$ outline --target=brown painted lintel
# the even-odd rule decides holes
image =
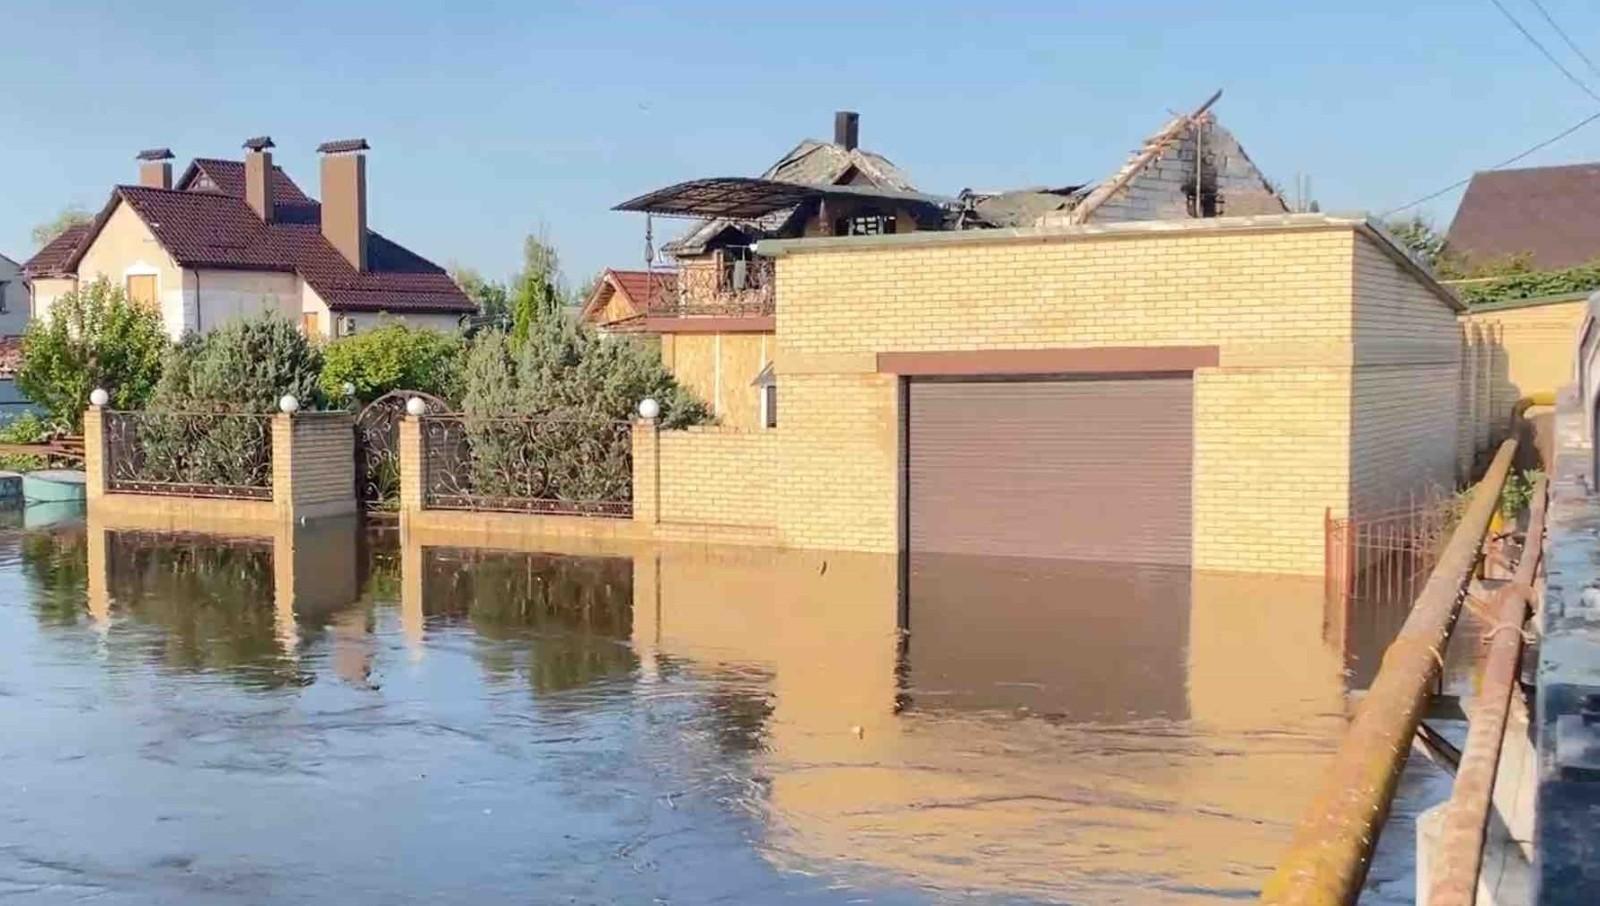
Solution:
[[[772,333],[776,330],[775,316],[684,316],[680,317],[647,317],[635,319],[617,325],[612,329],[621,329],[633,332],[673,334],[723,333]]]
[[[1146,346],[1142,347],[1094,347],[1050,349],[914,352],[882,353],[877,354],[878,373],[912,376],[953,376],[1156,372],[1179,372],[1218,366],[1220,357],[1217,346]]]

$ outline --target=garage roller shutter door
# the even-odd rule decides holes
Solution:
[[[911,552],[1040,557],[1186,565],[1190,562],[1193,398],[1191,377],[1185,375],[1079,380],[913,381],[910,385],[907,430],[907,511]]]

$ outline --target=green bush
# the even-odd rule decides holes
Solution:
[[[14,444],[25,444],[42,443],[50,439],[52,432],[51,427],[34,412],[28,411],[13,418],[0,427],[0,442]]]
[[[108,391],[113,407],[123,409],[139,408],[149,400],[163,371],[163,359],[171,347],[158,310],[129,301],[123,291],[103,278],[55,299],[47,318],[31,322],[23,339],[22,362],[16,378],[19,389],[46,412],[51,423],[67,431],[79,432],[91,392],[98,387]]]
[[[710,420],[706,406],[676,383],[652,348],[628,338],[601,337],[585,327],[553,318],[536,322],[521,343],[495,330],[480,335],[468,355],[464,381],[465,431],[455,455],[465,454],[466,475],[460,476],[475,494],[493,497],[540,498],[587,501],[625,499],[631,486],[630,439],[625,423],[633,418],[638,401],[651,396],[661,403],[664,426],[681,427]],[[534,416],[533,421],[505,416]]]
[[[269,311],[255,317],[235,320],[208,334],[187,336],[173,351],[151,402],[151,408],[167,411],[269,413],[277,411],[279,398],[292,393],[306,410],[321,404],[319,381],[323,365],[321,352],[304,337],[298,327],[280,314]]]
[[[354,385],[357,400],[365,403],[394,390],[416,390],[454,401],[460,398],[464,345],[460,336],[423,328],[415,328],[398,321],[388,321],[369,331],[335,341],[324,348],[324,364],[320,380],[322,394],[331,401],[343,401],[345,383]]]
[[[249,417],[277,412],[280,397],[292,393],[306,410],[318,408],[322,356],[290,321],[274,311],[253,318],[236,320],[209,334],[187,336],[173,351],[146,414],[137,421],[141,479],[176,483],[259,487],[266,483],[269,467],[270,429],[266,419]]]

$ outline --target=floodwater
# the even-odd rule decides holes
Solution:
[[[919,558],[903,574],[894,557],[671,547],[623,555],[502,552],[409,543],[342,525],[258,539],[165,535],[70,526],[0,535],[0,903],[43,903],[811,903],[1182,903],[1248,900],[1260,887],[1327,766],[1345,724],[1346,686],[1363,656],[1324,619],[1320,582],[1107,565]]]

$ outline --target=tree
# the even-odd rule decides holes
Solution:
[[[450,275],[457,285],[478,307],[480,316],[493,323],[508,324],[510,316],[509,291],[504,283],[486,280],[476,269],[457,265],[450,268]]]
[[[36,225],[32,230],[32,239],[36,248],[42,248],[71,227],[90,223],[91,217],[85,210],[75,205],[70,205],[58,213],[52,220]]]
[[[319,387],[323,362],[321,352],[311,344],[296,325],[274,310],[254,317],[237,319],[208,334],[188,336],[175,350],[151,402],[151,408],[175,411],[226,413],[275,413],[282,395],[294,395],[304,408],[313,408],[321,401]]]
[[[535,322],[560,317],[566,298],[558,253],[549,238],[547,228],[542,226],[524,239],[524,266],[513,282],[511,306],[512,339],[519,343],[527,339]]]
[[[1435,230],[1430,221],[1420,215],[1414,215],[1409,218],[1400,218],[1392,220],[1385,224],[1386,229],[1418,258],[1431,267],[1438,266],[1443,255],[1445,242],[1444,237]]]
[[[342,400],[346,383],[354,386],[357,400],[367,402],[393,390],[416,390],[451,400],[459,398],[464,349],[460,336],[423,328],[415,328],[399,321],[388,321],[373,329],[340,339],[325,347],[321,385],[324,396],[331,400]]]
[[[31,322],[23,339],[22,362],[16,377],[18,387],[35,403],[45,409],[54,425],[75,432],[81,430],[82,416],[94,388],[106,389],[115,408],[138,408],[150,399],[163,372],[163,361],[171,347],[159,311],[152,307],[131,302],[121,289],[103,278],[61,296],[52,304],[48,317]]]

